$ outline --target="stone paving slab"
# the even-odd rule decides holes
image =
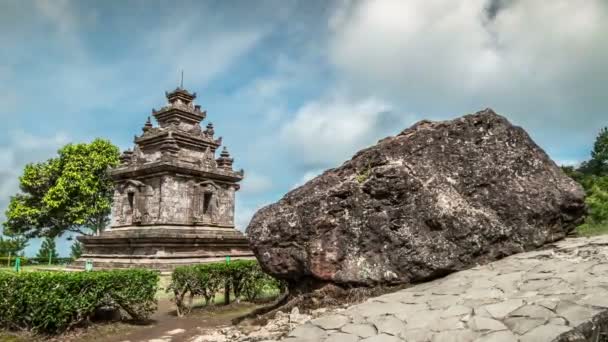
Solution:
[[[599,237],[567,239],[557,243],[552,248],[514,255],[492,263],[452,274],[443,278],[393,293],[373,298],[338,313],[331,313],[295,327],[283,341],[298,342],[314,341],[325,342],[380,342],[403,341],[423,342],[460,341],[532,342],[555,341],[603,341],[608,330],[608,235]]]

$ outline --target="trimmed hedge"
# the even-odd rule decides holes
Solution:
[[[282,282],[264,273],[256,260],[236,260],[229,263],[212,263],[178,267],[173,271],[171,284],[167,287],[167,292],[173,292],[178,316],[191,312],[193,297],[198,296],[204,297],[206,305],[212,303],[217,293],[223,289],[224,293],[228,293],[232,290],[237,300],[242,298],[248,301],[255,301],[262,293],[274,291],[282,292],[285,287]],[[187,302],[184,300],[187,295]]]
[[[19,272],[0,271],[0,327],[8,329],[30,330],[35,332],[53,334],[60,333],[78,324],[89,321],[97,309],[103,307],[122,309],[134,319],[145,320],[156,310],[157,303],[155,296],[158,287],[159,273],[148,270],[132,269],[122,270],[83,272]]]

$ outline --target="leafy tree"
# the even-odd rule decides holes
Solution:
[[[608,176],[608,127],[604,127],[600,132],[597,137],[592,151],[590,161],[584,162],[579,171],[587,175],[604,176]]]
[[[23,251],[27,245],[27,239],[23,237],[17,237],[6,239],[0,236],[0,257],[4,257],[9,255],[9,253],[13,256],[18,255],[23,252]]]
[[[598,224],[608,222],[608,175],[603,177],[595,177],[595,180],[587,193],[586,202],[588,209],[588,214],[587,221],[591,223]]]
[[[6,213],[7,220],[3,224],[7,234],[22,234],[28,237],[56,237],[68,231],[88,235],[101,232],[108,223],[111,206],[113,188],[112,183],[107,174],[108,167],[113,167],[119,164],[119,149],[107,140],[97,139],[90,143],[69,144],[59,149],[58,156],[44,162],[27,164],[19,180],[21,192],[12,197]]]
[[[56,246],[54,238],[46,237],[43,241],[39,251],[38,252],[36,256],[36,258],[44,259],[48,259],[50,255],[53,259],[57,259],[59,256],[56,250]]]
[[[562,170],[569,176],[581,184],[586,192],[586,197],[585,202],[588,209],[588,213],[585,219],[585,223],[578,228],[579,233],[585,235],[608,233],[608,127],[601,129],[595,141],[591,154],[591,159],[582,163],[580,167],[576,168],[568,166],[562,166]]]
[[[79,259],[82,254],[82,245],[80,242],[76,241],[72,244],[71,249],[70,257],[74,259]]]

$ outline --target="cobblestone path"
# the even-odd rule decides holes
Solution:
[[[604,335],[608,329],[608,236],[562,240],[550,249],[519,254],[482,266],[452,274],[446,277],[397,292],[370,299],[340,312],[322,316],[296,327],[283,341],[297,342],[314,341],[334,342],[451,341],[535,342],[552,341],[608,341]]]

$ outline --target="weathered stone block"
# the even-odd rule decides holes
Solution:
[[[350,160],[335,169],[331,169],[300,187],[288,193],[278,202],[261,209],[255,214],[247,229],[252,248],[265,270],[274,275],[291,281],[292,286],[312,286],[316,283],[330,282],[349,286],[417,282],[434,278],[509,255],[533,249],[563,238],[579,224],[584,211],[584,193],[581,187],[564,173],[528,135],[522,128],[511,125],[505,118],[488,109],[456,120],[438,122],[422,121],[394,136],[383,139],[375,145],[360,151]],[[502,291],[496,288],[487,288],[493,293],[500,298]]]

